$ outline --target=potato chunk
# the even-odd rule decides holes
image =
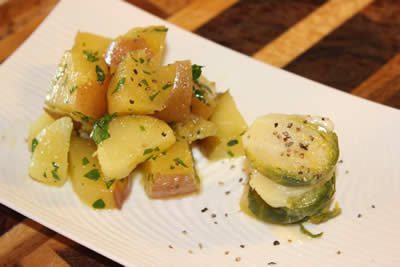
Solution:
[[[190,144],[195,141],[203,139],[207,137],[214,136],[217,131],[215,124],[200,117],[195,116],[191,116],[191,117],[183,122],[177,123],[173,126],[177,139],[186,141]]]
[[[160,66],[164,51],[166,34],[168,29],[163,26],[152,26],[143,28],[140,27],[131,29],[130,31],[123,35],[115,39],[110,45],[107,50],[105,57],[106,62],[110,67],[112,74],[115,71],[118,65],[125,57],[129,52],[137,50],[145,50],[147,55],[150,60],[152,66],[156,67]]]
[[[29,171],[30,176],[34,179],[49,185],[57,186],[61,186],[67,181],[68,159],[68,152],[69,150],[71,133],[73,126],[72,120],[68,117],[64,117],[57,120],[42,130],[36,138],[37,140],[37,144],[32,156]]]
[[[97,158],[92,156],[96,150],[96,146],[91,140],[73,136],[71,142],[69,157],[71,180],[73,188],[80,200],[90,207],[98,209],[108,209],[121,208],[129,193],[131,188],[130,182],[131,178],[126,178],[118,180],[106,180],[100,168]]]
[[[158,152],[166,150],[175,143],[175,137],[171,128],[164,122],[155,118],[147,116],[121,116],[113,119],[109,124],[108,129],[110,137],[99,144],[97,152],[98,157],[101,167],[106,179],[120,179],[128,176],[135,167]]]
[[[39,118],[34,122],[32,124],[30,127],[27,139],[28,148],[30,152],[33,152],[38,142],[38,141],[36,137],[42,130],[43,129],[51,124],[55,121],[48,113],[44,112],[43,112]]]
[[[107,109],[106,100],[106,94],[109,78],[108,68],[103,58],[103,55],[111,40],[107,38],[88,33],[84,33],[78,32],[75,39],[75,43],[72,49],[65,52],[60,63],[54,80],[53,80],[51,88],[46,97],[47,110],[52,113],[67,115],[78,112],[90,117],[98,118],[104,115]]]
[[[145,162],[144,165],[145,174],[144,179],[145,189],[150,198],[160,198],[196,192],[199,190],[199,179],[196,174],[194,169],[192,156],[190,148],[186,141],[178,141],[173,146],[163,153],[160,154]]]
[[[244,151],[242,143],[241,136],[247,129],[247,124],[239,112],[233,99],[228,90],[217,97],[216,104],[216,108],[210,119],[217,127],[217,132],[216,136],[209,137],[201,141],[201,150],[207,155],[209,159],[214,160],[232,157],[236,157],[244,155]]]
[[[166,102],[171,92],[171,88],[160,88],[159,85],[155,69],[150,65],[145,50],[137,50],[128,54],[119,65],[115,74],[111,80],[107,95],[108,99],[108,109],[110,113],[118,112],[118,114],[135,114],[139,115],[152,114],[156,111],[164,109],[166,105]],[[173,66],[160,69],[162,73],[167,72],[167,68],[173,75],[171,79],[175,78],[175,74]]]
[[[156,113],[155,116],[165,121],[170,122],[178,122],[186,120],[191,114],[190,108],[192,99],[192,88],[193,84],[192,77],[192,69],[190,61],[179,61],[175,63],[176,65],[176,70],[175,77],[173,85],[172,90],[166,103],[166,107],[161,111]]]

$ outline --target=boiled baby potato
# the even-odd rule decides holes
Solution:
[[[30,127],[27,139],[28,147],[29,151],[32,152],[34,151],[38,143],[38,141],[36,137],[42,130],[43,129],[51,124],[56,120],[44,111],[40,116]]]
[[[202,75],[198,80],[194,81],[193,90],[193,94],[191,106],[191,112],[195,115],[199,116],[207,120],[212,114],[215,109],[216,105],[216,96],[217,96],[215,88],[215,83],[209,81]]]
[[[191,112],[190,108],[192,100],[192,89],[193,85],[192,74],[192,67],[190,61],[179,61],[175,63],[175,73],[173,83],[170,88],[171,91],[166,103],[166,107],[161,111],[156,113],[155,116],[167,122],[178,122],[186,120],[190,116]],[[170,75],[174,73],[172,71],[165,75]],[[165,84],[167,85],[162,85],[163,88],[169,84]]]
[[[172,126],[175,132],[176,137],[180,140],[184,140],[190,144],[194,141],[204,139],[204,138],[216,135],[217,131],[215,124],[210,121],[205,120],[204,118],[195,116],[193,115],[188,119],[182,122],[177,123]]]
[[[112,179],[113,180],[105,179],[100,167],[97,158],[93,156],[96,150],[96,146],[91,140],[81,138],[76,136],[72,136],[69,155],[70,171],[72,185],[74,190],[82,202],[91,207],[97,209],[108,209],[121,208],[131,189],[130,182],[130,178],[126,178],[118,180]]]
[[[215,136],[209,137],[201,141],[201,149],[206,154],[209,159],[214,160],[222,159],[223,158],[236,157],[244,155],[244,151],[242,143],[241,136],[247,129],[247,124],[238,110],[234,101],[228,90],[226,92],[218,96],[216,102],[216,107],[210,119],[211,122],[215,124],[217,128],[217,132]]]
[[[110,83],[107,95],[108,99],[108,109],[109,113],[128,114],[137,114],[139,115],[152,114],[165,108],[167,99],[171,93],[172,87],[163,87],[164,85],[172,82],[175,77],[175,70],[174,66],[168,66],[161,68],[160,73],[165,75],[159,78],[167,78],[172,77],[167,81],[160,81],[163,85],[159,85],[155,69],[149,64],[148,57],[145,50],[138,50],[129,53],[122,61],[119,65],[117,70]],[[172,73],[168,77],[167,73]]]
[[[113,119],[108,126],[108,130],[110,137],[99,143],[97,153],[101,168],[105,176],[105,179],[120,179],[129,175],[136,166],[158,153],[166,150],[175,143],[175,137],[173,131],[165,122],[149,116],[122,116]]]
[[[145,189],[149,197],[154,198],[161,198],[190,193],[199,191],[200,182],[194,170],[193,160],[190,148],[186,141],[182,140],[177,142],[166,151],[153,157],[144,163],[144,181]]]
[[[115,39],[110,45],[107,50],[105,57],[106,62],[110,67],[112,74],[115,71],[118,65],[125,57],[129,52],[137,50],[145,50],[151,64],[151,65],[156,67],[160,66],[164,51],[166,34],[168,30],[165,26],[151,26],[143,28],[142,27],[134,28],[125,34]]]
[[[60,118],[42,130],[36,138],[37,144],[32,155],[29,171],[30,176],[34,179],[49,185],[57,186],[61,186],[67,181],[68,159],[68,154],[72,129],[73,125],[71,118],[67,117]]]
[[[107,109],[106,99],[109,77],[108,67],[103,58],[103,56],[111,40],[108,38],[88,33],[78,32],[75,39],[75,43],[72,49],[65,52],[59,65],[55,78],[52,83],[51,89],[47,94],[46,99],[47,111],[54,114],[71,115],[74,111],[93,118],[98,118],[104,115]]]

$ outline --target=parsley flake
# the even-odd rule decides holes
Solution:
[[[193,81],[197,81],[201,75],[202,74],[202,70],[201,70],[204,66],[199,65],[195,64],[193,64],[192,67],[192,77]]]
[[[182,166],[186,168],[188,168],[188,166],[179,158],[175,158],[174,161],[177,166],[181,165]]]
[[[108,114],[98,120],[94,123],[92,132],[90,134],[90,138],[97,144],[98,144],[105,140],[109,138],[110,136],[108,129],[109,124],[115,116],[115,113],[111,115]]]
[[[112,186],[115,181],[115,179],[110,180],[105,182],[107,189],[108,189]]]
[[[105,204],[103,200],[101,199],[99,199],[95,201],[92,205],[93,208],[98,209],[104,209],[106,205]]]
[[[171,82],[169,82],[164,85],[162,87],[163,90],[167,90],[169,88],[173,85]]]
[[[82,160],[82,165],[86,165],[90,163],[90,162],[87,157],[84,157]]]
[[[94,52],[87,50],[83,50],[83,53],[88,61],[91,62],[95,62],[99,60],[98,54],[97,50],[96,52]]]
[[[52,175],[55,180],[60,180],[60,178],[57,172],[59,168],[59,166],[56,162],[52,162],[53,170],[51,172]]]
[[[96,65],[96,69],[97,79],[98,82],[103,83],[105,79],[105,74],[104,72],[99,65]]]
[[[233,139],[227,142],[228,147],[229,146],[233,146],[238,144],[239,143],[237,139]]]
[[[150,101],[154,101],[154,100],[158,95],[160,92],[161,91],[157,91],[157,92],[149,96]]]
[[[32,154],[34,152],[36,148],[39,143],[39,141],[35,138],[34,138],[31,143],[31,148]]]
[[[97,181],[100,177],[100,173],[99,173],[98,169],[93,169],[91,170],[84,175],[87,178],[91,180]]]
[[[113,94],[120,90],[123,85],[125,84],[126,78],[124,77],[120,79],[117,83],[116,87],[112,93]]]

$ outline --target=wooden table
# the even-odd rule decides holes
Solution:
[[[400,108],[400,0],[223,0],[128,0],[133,3],[171,22],[230,48],[252,56],[257,59],[352,94],[396,108]],[[41,266],[117,266],[119,265],[81,246],[5,207],[0,205],[0,265]],[[58,0],[0,0],[0,63],[35,29],[51,10]]]

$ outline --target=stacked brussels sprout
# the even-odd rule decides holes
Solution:
[[[242,207],[259,219],[270,223],[287,224],[300,222],[319,213],[332,202],[335,191],[335,169],[339,154],[338,139],[333,130],[333,124],[328,118],[299,115],[270,114],[258,118],[243,136],[243,144],[252,168],[249,179],[249,183],[245,190],[242,200]]]

